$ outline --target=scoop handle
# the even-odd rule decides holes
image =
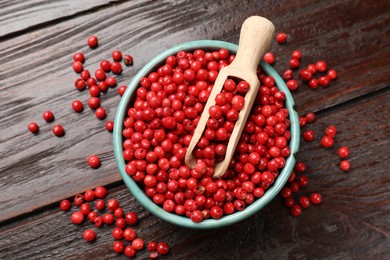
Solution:
[[[235,58],[233,62],[232,61],[232,66],[237,66],[243,68],[252,72],[256,72],[260,60],[264,53],[271,43],[274,34],[275,28],[272,22],[267,19],[263,17],[257,16],[251,16],[245,20],[242,26],[240,34],[239,45],[237,53]]]

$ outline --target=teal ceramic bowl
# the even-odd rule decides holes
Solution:
[[[224,217],[218,220],[212,219],[205,220],[200,223],[194,223],[189,218],[170,213],[165,211],[159,206],[153,203],[151,199],[147,197],[142,189],[137,184],[125,171],[126,164],[123,155],[123,137],[122,135],[124,118],[127,114],[128,106],[135,94],[141,78],[148,74],[156,69],[158,65],[162,64],[168,56],[173,55],[180,51],[192,51],[196,49],[201,49],[209,51],[217,50],[221,48],[226,48],[232,53],[236,53],[238,46],[228,42],[209,40],[203,40],[184,43],[171,48],[158,55],[143,67],[133,79],[130,83],[119,104],[115,119],[115,124],[113,137],[115,157],[121,175],[125,183],[131,192],[142,205],[154,215],[163,220],[176,225],[188,228],[201,229],[210,229],[223,227],[240,221],[249,217],[264,207],[276,196],[287,181],[296,161],[294,156],[298,150],[300,133],[298,117],[297,113],[294,108],[294,100],[283,80],[272,67],[263,61],[259,64],[264,72],[275,79],[277,87],[286,94],[286,107],[289,112],[291,139],[289,143],[291,154],[287,159],[285,166],[272,186],[265,192],[264,196],[258,199],[242,211]]]

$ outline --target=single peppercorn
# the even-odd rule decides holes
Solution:
[[[90,36],[87,41],[87,45],[88,44],[90,48],[96,48],[98,45],[98,38],[95,36]]]
[[[339,157],[344,159],[347,158],[349,155],[349,151],[348,147],[344,146],[340,147],[338,150],[338,155],[341,156]]]
[[[344,160],[342,161],[341,161],[340,165],[340,169],[346,172],[349,171],[350,167],[350,162],[348,160]]]
[[[114,122],[112,121],[107,121],[105,125],[105,126],[107,130],[107,131],[112,132],[114,127]]]
[[[105,198],[106,194],[107,194],[107,190],[104,187],[100,186],[98,187],[96,187],[95,190],[95,194],[96,198],[100,198],[101,199]]]
[[[119,241],[115,241],[113,244],[113,250],[117,253],[122,253],[124,250],[124,246],[123,242]]]
[[[320,142],[323,147],[328,148],[332,147],[334,144],[334,139],[332,137],[328,136],[324,136],[323,138],[322,136],[321,142]]]
[[[103,119],[105,118],[107,113],[106,114],[106,110],[102,107],[100,107],[96,109],[95,112],[97,118],[102,120]]]
[[[96,238],[96,234],[94,230],[88,229],[84,231],[83,236],[83,237],[86,241],[91,242],[95,240]]]
[[[76,224],[80,224],[84,222],[84,216],[81,212],[75,211],[77,212],[73,212],[71,216],[71,219],[72,223]]]
[[[83,70],[83,66],[82,62],[78,61],[74,61],[72,65],[73,69],[76,73],[81,73]]]
[[[79,52],[75,53],[73,57],[74,61],[78,61],[82,63],[85,61],[85,58],[83,53]]]
[[[169,247],[167,243],[163,242],[159,242],[157,245],[157,249],[156,249],[158,253],[162,255],[166,255],[169,251]]]
[[[317,205],[321,203],[322,199],[322,198],[321,194],[317,193],[312,193],[310,196],[310,200],[312,204]]]
[[[83,105],[81,101],[77,100],[76,100],[72,102],[72,108],[73,108],[75,112],[79,113],[83,111]]]
[[[50,123],[50,122],[54,121],[54,115],[51,111],[47,110],[49,111],[45,111],[42,116],[45,121]]]
[[[52,130],[55,135],[59,137],[63,136],[65,133],[64,128],[60,125],[59,124],[54,126],[53,126]]]
[[[275,59],[274,54],[271,52],[269,52],[265,54],[264,53],[263,60],[266,62],[271,65],[274,63]]]
[[[90,166],[90,167],[95,169],[100,167],[101,164],[100,161],[99,157],[95,155],[92,155],[88,157],[88,163]]]
[[[130,55],[125,55],[123,61],[126,66],[132,66],[133,64],[133,57]]]
[[[28,130],[32,133],[38,133],[39,131],[39,127],[37,123],[33,122],[28,125]]]
[[[62,200],[60,204],[60,209],[63,211],[67,211],[71,208],[71,204],[69,200],[65,199],[67,200]]]
[[[278,33],[276,37],[276,41],[280,44],[285,43],[287,39],[287,35],[285,33],[281,32],[279,33]]]

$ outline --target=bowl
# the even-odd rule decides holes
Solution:
[[[195,223],[189,218],[165,211],[151,200],[131,177],[126,173],[125,168],[126,164],[123,155],[123,137],[122,135],[124,118],[127,114],[128,106],[135,94],[141,78],[153,71],[161,64],[165,61],[166,57],[173,55],[180,51],[192,51],[196,49],[211,50],[217,50],[221,48],[226,48],[232,53],[236,53],[238,46],[234,44],[226,42],[213,40],[201,40],[180,44],[169,49],[158,55],[145,65],[137,74],[130,83],[126,91],[122,97],[116,113],[113,137],[114,151],[117,165],[124,182],[130,191],[143,206],[154,215],[163,220],[178,226],[196,229],[209,229],[218,228],[233,224],[245,219],[252,215],[267,205],[279,192],[287,181],[296,161],[295,155],[299,147],[300,128],[299,127],[298,115],[294,107],[294,100],[283,80],[273,68],[261,59],[260,66],[265,73],[273,77],[278,88],[286,94],[285,106],[289,113],[291,138],[289,144],[291,151],[290,156],[287,158],[285,166],[280,173],[273,184],[265,193],[262,197],[256,200],[242,211],[236,212],[230,215],[224,216],[220,219],[206,219],[199,223]]]

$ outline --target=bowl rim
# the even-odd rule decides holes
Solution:
[[[129,190],[140,203],[144,207],[154,215],[163,220],[178,226],[196,229],[210,229],[224,227],[243,220],[254,214],[268,204],[279,192],[287,181],[294,166],[296,161],[295,155],[299,148],[299,143],[300,131],[298,117],[295,107],[294,99],[282,78],[279,75],[271,66],[262,60],[260,62],[261,69],[274,78],[278,89],[284,92],[286,96],[285,106],[289,113],[291,138],[289,143],[290,145],[290,154],[286,161],[285,166],[280,173],[277,179],[261,198],[256,199],[252,204],[248,206],[242,211],[225,216],[220,219],[208,219],[196,224],[189,218],[170,213],[154,203],[125,171],[125,161],[123,157],[123,139],[122,135],[124,118],[127,113],[127,108],[128,104],[136,90],[142,77],[150,72],[155,68],[157,64],[161,64],[168,56],[173,55],[180,51],[188,51],[198,49],[214,49],[227,48],[229,52],[236,53],[238,46],[232,43],[214,40],[199,40],[183,43],[175,46],[161,53],[148,62],[135,76],[129,84],[119,103],[114,122],[113,140],[115,159],[122,178]]]

